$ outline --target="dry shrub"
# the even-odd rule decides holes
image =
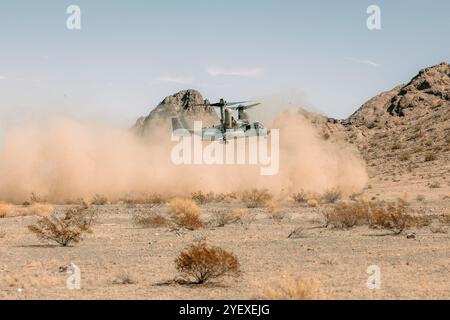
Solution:
[[[334,203],[341,198],[342,194],[340,190],[336,189],[332,189],[325,191],[325,192],[322,196],[322,202],[327,203]]]
[[[0,218],[5,218],[13,216],[16,210],[16,207],[13,205],[8,203],[0,202]]]
[[[249,224],[255,220],[255,216],[250,213],[249,209],[245,208],[237,208],[233,209],[231,214],[242,224]]]
[[[211,202],[213,202],[215,199],[214,193],[211,192],[206,194],[201,191],[198,191],[191,194],[191,199],[195,201],[196,203],[201,205],[204,204]]]
[[[246,205],[249,208],[258,208],[265,207],[267,204],[272,198],[272,196],[267,189],[256,189],[256,188],[249,191],[245,191],[242,196],[242,200]]]
[[[446,224],[450,224],[450,214],[446,213],[442,215],[439,220],[443,223]]]
[[[26,207],[23,214],[26,215],[47,216],[53,213],[54,209],[55,208],[51,205],[46,203],[34,203],[28,207]]]
[[[52,205],[44,203],[33,203],[27,206],[21,207],[17,207],[11,204],[4,203],[0,203],[0,218],[4,218],[22,216],[31,216],[35,215],[40,216],[47,216],[52,213],[54,209]]]
[[[197,284],[202,284],[214,279],[220,278],[226,276],[239,276],[239,263],[237,257],[232,253],[226,251],[219,247],[209,246],[204,243],[191,245],[179,254],[179,255],[175,261],[176,268],[185,280]]]
[[[203,227],[204,223],[200,217],[200,209],[194,201],[190,199],[174,198],[169,204],[169,209],[172,221],[179,227],[183,227],[189,230],[195,230]]]
[[[433,182],[429,184],[429,188],[434,189],[440,188],[441,186],[439,182],[435,181],[436,182]]]
[[[429,153],[425,155],[424,161],[427,162],[435,161],[437,159],[435,154],[431,153]]]
[[[241,221],[240,217],[239,216],[229,212],[222,210],[218,210],[213,213],[213,222],[214,226],[219,227],[223,227],[226,225],[234,223]]]
[[[32,194],[31,192],[29,204],[38,203],[46,202],[42,197],[37,194],[33,192]]]
[[[317,279],[311,278],[302,278],[282,277],[276,284],[263,290],[262,299],[267,300],[319,300],[328,298],[324,292],[321,287],[321,283]]]
[[[95,195],[94,195],[90,202],[93,205],[104,205],[108,203],[108,199],[104,196],[97,194]]]
[[[399,157],[400,161],[407,161],[409,160],[411,156],[410,152],[406,151],[403,151],[400,155]]]
[[[277,222],[281,222],[281,220],[285,217],[285,213],[281,210],[280,205],[277,201],[274,201],[272,200],[267,203],[267,207],[269,216],[273,221]]]
[[[141,209],[133,214],[133,215],[132,219],[134,224],[147,228],[150,227],[162,227],[166,226],[170,224],[170,221],[165,217],[164,216],[153,211],[153,207],[157,205],[153,205],[153,206],[149,208]]]
[[[113,284],[122,285],[136,284],[137,282],[137,281],[133,275],[126,271],[121,271],[121,272],[117,274],[115,278],[112,282]]]
[[[422,227],[429,224],[429,219],[416,217],[408,214],[406,211],[406,206],[401,203],[384,205],[378,202],[374,203],[358,202],[354,203],[340,203],[325,209],[323,213],[326,220],[326,224],[336,228],[350,228],[358,225],[367,224],[373,228],[381,228],[391,230],[396,234],[400,234],[406,229],[412,227]]]
[[[167,198],[164,196],[158,193],[152,193],[150,194],[144,194],[137,196],[133,198],[129,198],[126,202],[130,204],[135,204],[133,205],[140,204],[144,204],[159,205],[163,204],[167,202]]]
[[[91,226],[95,218],[94,212],[89,210],[87,206],[82,206],[78,207],[74,207],[67,209],[64,213],[63,217],[59,217],[54,214],[48,217],[44,217],[38,220],[37,224],[28,226],[29,231],[37,235],[40,240],[53,241],[63,246],[66,246],[73,242],[76,243],[80,242],[84,233],[91,231]]]
[[[416,200],[420,202],[424,202],[426,199],[425,195],[420,194],[416,196]]]
[[[302,191],[295,193],[292,196],[293,200],[298,203],[305,203],[307,200],[308,195],[302,189]]]
[[[331,226],[335,228],[350,228],[362,223],[367,222],[367,217],[368,207],[367,203],[361,202],[357,202],[355,203],[340,203],[335,205],[331,207],[326,208],[322,212],[326,220],[326,226]]]
[[[398,204],[390,204],[386,207],[381,206],[376,204],[369,204],[370,211],[369,214],[369,225],[374,228],[380,228],[392,230],[396,234],[400,234],[406,229],[412,227],[420,227],[426,225],[427,223],[426,219],[420,219],[416,217],[410,215],[406,213],[406,208],[407,207],[400,203]]]
[[[317,207],[319,205],[319,201],[315,199],[310,199],[307,201],[307,205],[310,207]]]

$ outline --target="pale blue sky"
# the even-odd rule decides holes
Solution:
[[[45,117],[51,113],[67,114],[81,119],[92,118],[128,127],[138,116],[147,114],[163,97],[185,88],[199,89],[210,100],[221,98],[243,100],[287,90],[302,90],[311,106],[329,116],[341,118],[347,117],[369,98],[402,82],[407,82],[420,68],[450,60],[450,0],[421,1],[409,0],[383,1],[349,0],[336,1],[192,0],[130,1],[82,0],[42,0],[38,1],[1,0],[0,7],[0,128],[22,121]],[[66,7],[71,4],[80,5],[82,12],[82,31],[69,31],[66,27]],[[371,3],[381,7],[382,30],[370,31],[366,28],[367,8]]]

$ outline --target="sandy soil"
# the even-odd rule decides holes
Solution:
[[[59,247],[39,242],[36,237],[27,230],[26,226],[36,221],[37,217],[17,217],[0,219],[0,298],[5,299],[250,299],[259,297],[263,288],[271,284],[282,274],[309,276],[319,280],[332,299],[450,299],[450,238],[448,226],[434,223],[430,226],[416,230],[409,230],[404,234],[396,236],[386,234],[386,230],[374,230],[364,226],[346,230],[338,230],[321,227],[320,207],[312,208],[286,200],[283,204],[284,219],[279,223],[272,220],[265,209],[250,209],[256,215],[254,220],[245,224],[231,224],[224,227],[210,227],[202,230],[177,232],[164,228],[144,228],[134,225],[131,219],[135,208],[124,205],[95,206],[99,216],[93,233],[88,235],[84,241],[71,247]],[[203,286],[189,286],[163,283],[177,276],[174,260],[179,252],[189,244],[201,239],[235,253],[239,259],[243,273],[239,279],[232,278]],[[409,191],[406,196],[411,211],[422,214],[434,214],[449,213],[450,200],[442,196],[449,193],[448,187],[434,190],[424,187],[415,191],[425,196],[425,201],[415,200],[415,195]],[[67,290],[66,285],[67,274],[59,269],[72,263],[81,268],[81,290]],[[405,195],[405,190],[410,190],[407,185],[397,186],[398,193],[386,194],[386,185],[374,184],[364,192],[366,197],[389,198]],[[381,267],[381,290],[369,290],[365,284],[369,275],[365,272],[370,264]],[[203,216],[206,220],[215,209],[222,208],[244,207],[242,202],[206,204],[202,206]],[[298,227],[302,228],[302,237],[296,239],[288,238],[289,233]],[[135,283],[131,284],[117,284],[123,277],[127,273]],[[415,233],[415,239],[407,239],[406,233]]]

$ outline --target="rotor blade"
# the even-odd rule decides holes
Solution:
[[[238,110],[236,109],[243,108],[241,109],[246,110],[259,105],[262,103],[254,103],[254,104],[243,106],[245,105],[241,105],[232,107],[229,108],[231,109]]]
[[[227,103],[224,105],[229,106],[240,104],[252,102],[250,101],[242,101],[240,102],[225,102]]]

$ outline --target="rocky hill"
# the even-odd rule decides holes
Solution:
[[[409,83],[400,85],[369,100],[347,119],[343,120],[330,119],[316,114],[304,112],[305,116],[318,128],[325,139],[344,139],[358,148],[365,159],[372,179],[397,182],[404,181],[414,182],[436,186],[441,185],[449,186],[450,165],[450,65],[446,62],[421,70]],[[170,122],[169,118],[183,113],[189,121],[195,119],[203,120],[205,127],[219,121],[217,114],[199,92],[194,90],[186,90],[167,97],[146,117],[139,118],[133,128],[139,134],[143,135],[156,125]]]
[[[332,133],[344,132],[348,142],[353,143],[357,146],[366,160],[372,177],[380,179],[399,181],[406,177],[409,182],[422,181],[432,186],[448,185],[447,179],[450,175],[450,64],[442,63],[422,70],[407,84],[398,86],[371,99],[346,120],[329,120],[328,128]]]
[[[177,116],[183,113],[189,123],[193,120],[199,120],[203,121],[204,126],[210,125],[219,121],[218,117],[213,107],[209,106],[209,101],[203,98],[199,92],[195,90],[183,90],[171,96],[166,97],[162,102],[145,117],[140,117],[131,129],[140,135],[144,135],[150,131],[154,126],[168,125],[171,117]]]

